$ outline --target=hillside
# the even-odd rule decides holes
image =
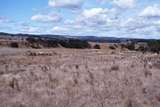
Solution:
[[[123,50],[130,50],[135,51],[148,52],[159,53],[160,51],[160,40],[152,39],[141,39],[121,38],[107,37],[103,37],[85,36],[75,36],[49,35],[42,35],[24,34],[16,34],[0,33],[0,47],[4,47],[21,48],[32,48],[36,49],[49,48],[66,48],[85,49],[109,49],[116,50],[114,49]]]
[[[56,39],[60,40],[75,39],[82,40],[90,42],[94,42],[107,43],[118,43],[131,41],[134,42],[148,42],[156,39],[145,39],[129,38],[124,38],[108,37],[104,37],[88,36],[79,36],[63,35],[49,35],[51,34],[46,35],[48,34],[42,35],[26,34],[12,34],[0,32],[0,37],[6,36],[9,37],[36,37],[50,39]]]

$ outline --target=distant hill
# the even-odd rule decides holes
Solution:
[[[78,37],[74,37],[81,40],[84,40],[92,42],[98,42],[102,43],[106,42],[111,43],[119,43],[130,42],[128,41],[133,42],[146,42],[154,40],[155,39],[144,39],[130,38],[123,38],[109,37],[103,37],[89,36],[76,36]]]
[[[109,49],[118,49],[118,48],[122,49],[126,49],[134,51],[151,52],[153,52],[160,53],[160,40],[148,39],[138,39],[124,38],[106,37],[87,36],[76,36],[58,35],[43,35],[25,34],[12,34],[0,32],[0,45],[1,47],[5,47],[22,48],[37,48],[35,49],[44,48],[54,48],[59,47],[70,48],[83,49],[90,48],[99,49],[101,48],[100,44],[103,43],[107,43],[108,46],[109,44]],[[92,46],[93,42],[94,42],[94,46]]]
[[[39,35],[23,34],[14,34],[4,33],[0,33],[0,46],[5,47],[22,48],[20,47],[25,48],[37,48],[35,49],[44,48],[54,48],[59,47],[70,48],[74,48],[81,49],[90,48],[90,44],[87,41],[73,38],[68,38],[63,36],[55,35]]]
[[[53,39],[56,40],[63,40],[76,39],[90,42],[94,42],[107,43],[116,43],[131,42],[148,42],[153,40],[155,39],[145,39],[129,38],[123,38],[109,37],[105,37],[89,36],[78,36],[62,35],[54,35],[48,34],[42,35],[26,34],[12,34],[1,32],[0,33],[0,37],[5,36],[21,37],[35,37],[48,39],[53,40]]]
[[[48,34],[42,35],[28,34],[20,34],[22,33],[16,34],[12,34],[8,33],[0,32],[0,37],[4,37],[2,36],[9,37],[22,37],[26,38],[27,37],[35,37],[40,38],[51,39],[55,39],[64,40],[69,39],[61,35],[50,35]]]

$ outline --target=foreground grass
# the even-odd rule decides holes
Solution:
[[[93,50],[87,49],[83,50],[69,49],[43,49],[39,50],[27,49],[0,49],[0,107],[159,107],[160,103],[160,82],[159,84],[160,76],[160,56],[155,54],[151,54],[149,53],[143,54],[139,52],[123,52],[104,50]]]

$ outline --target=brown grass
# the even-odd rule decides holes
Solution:
[[[0,50],[0,107],[159,107],[160,103],[160,92],[159,88],[160,86],[159,81],[160,77],[159,66],[160,56],[148,53],[144,54],[139,52],[135,52],[123,51],[124,52],[114,51],[114,55],[111,50],[99,49],[101,50],[87,49],[82,50],[70,49],[42,49],[38,50],[28,49],[16,49],[4,48]],[[32,52],[36,54],[36,56],[28,55],[27,53],[28,51]],[[43,55],[38,53],[42,51]],[[48,53],[54,53],[49,55]]]

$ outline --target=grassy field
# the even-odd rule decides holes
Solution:
[[[148,53],[142,54],[141,52],[127,51],[122,51],[102,49],[98,50],[94,49],[60,49],[59,48],[53,49],[21,49],[1,48],[0,51],[0,107],[160,107],[160,55]]]

